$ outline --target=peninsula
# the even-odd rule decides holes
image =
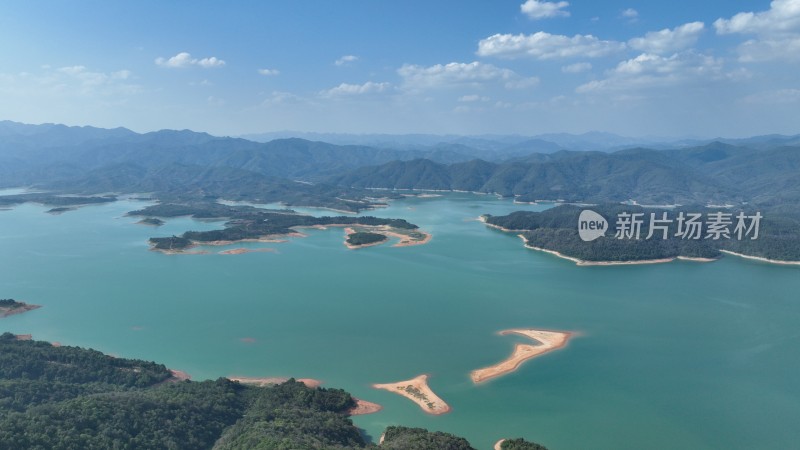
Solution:
[[[416,403],[426,412],[430,414],[437,415],[445,414],[451,411],[450,406],[433,392],[427,384],[428,375],[424,374],[412,379],[393,383],[381,384],[373,384],[373,388],[386,390],[403,396]]]
[[[698,206],[694,207],[668,208],[615,204],[603,204],[587,207],[607,220],[606,233],[589,242],[582,241],[578,231],[580,213],[587,208],[575,205],[562,205],[539,212],[519,211],[503,216],[484,215],[479,219],[490,227],[517,235],[522,238],[527,248],[548,253],[583,266],[643,264],[663,263],[678,260],[709,262],[717,260],[725,253],[777,264],[800,264],[800,216],[790,210],[766,212]],[[737,217],[740,212],[747,218],[761,213],[757,238],[753,239],[754,233],[740,238],[736,235]],[[639,232],[625,231],[632,233],[631,237],[617,238],[617,216],[637,214]],[[726,234],[714,239],[707,222],[716,214],[723,214],[731,220]],[[680,234],[689,230],[677,218],[698,215],[701,219],[695,232],[687,237]],[[656,220],[652,225],[654,233],[650,235],[652,218]]]
[[[521,364],[528,360],[565,346],[570,338],[573,334],[569,332],[550,331],[530,329],[512,329],[502,331],[498,334],[503,335],[515,334],[527,337],[539,343],[539,345],[521,344],[517,344],[511,356],[497,364],[471,372],[470,376],[473,382],[477,384],[512,372],[518,369]]]
[[[19,314],[32,310],[40,308],[42,306],[29,304],[22,302],[17,301],[13,299],[0,299],[0,318],[5,317],[12,315]]]

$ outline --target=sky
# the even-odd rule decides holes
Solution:
[[[286,130],[334,133],[522,134],[602,131],[637,137],[740,137],[772,133],[799,134],[800,125],[800,0],[670,0],[555,0],[381,1],[377,0],[256,2],[246,1],[68,1],[11,0],[0,2],[0,120],[129,128],[140,133],[162,129],[190,129],[222,136]]]

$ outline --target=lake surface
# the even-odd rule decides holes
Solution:
[[[729,257],[713,263],[676,262],[660,265],[585,267],[525,248],[518,237],[491,229],[475,220],[479,214],[544,209],[487,196],[455,194],[439,198],[402,200],[369,215],[404,218],[435,235],[429,245],[399,248],[386,245],[355,250],[345,249],[343,229],[307,230],[308,237],[277,244],[240,244],[228,247],[271,247],[277,252],[219,256],[217,246],[208,255],[166,255],[149,251],[146,238],[221,227],[223,223],[177,218],[158,228],[139,225],[124,213],[147,204],[128,200],[50,216],[42,205],[25,204],[0,213],[0,298],[14,298],[45,306],[41,309],[0,320],[0,329],[51,341],[94,348],[117,356],[154,360],[189,373],[197,380],[228,376],[291,376],[316,378],[385,407],[379,414],[355,417],[355,423],[376,439],[387,425],[401,424],[451,432],[468,438],[475,448],[488,449],[501,437],[524,437],[555,449],[783,449],[796,447],[800,434],[800,270]],[[477,386],[469,380],[469,371],[506,359],[520,338],[495,334],[507,328],[539,328],[580,332],[566,348],[527,362],[516,372]],[[404,397],[370,388],[371,384],[403,380],[427,372],[432,389],[454,408],[450,415],[429,416]],[[321,210],[303,210],[318,215],[331,215]]]

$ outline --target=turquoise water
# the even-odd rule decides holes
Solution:
[[[52,216],[40,205],[25,204],[0,213],[0,298],[14,298],[45,306],[38,310],[1,320],[0,329],[33,334],[35,338],[94,348],[115,355],[159,361],[203,379],[234,375],[314,377],[385,407],[380,413],[355,418],[355,423],[376,439],[386,425],[401,424],[451,432],[467,437],[478,449],[488,449],[499,438],[522,436],[552,449],[787,449],[800,442],[800,326],[800,268],[775,266],[729,257],[707,264],[689,262],[623,267],[580,267],[549,255],[524,249],[518,237],[493,230],[474,220],[479,214],[542,209],[485,196],[455,194],[433,199],[406,199],[369,214],[405,218],[435,235],[429,245],[401,248],[381,246],[349,251],[343,245],[342,229],[307,230],[308,237],[277,244],[245,244],[228,247],[271,247],[277,252],[234,255],[164,255],[147,250],[146,238],[219,227],[221,223],[175,218],[159,229],[141,225],[123,213],[146,204],[127,200]],[[519,338],[495,335],[498,330],[520,327],[580,331],[567,348],[528,362],[514,373],[475,387],[468,377],[470,371],[505,359]],[[371,384],[407,379],[423,373],[430,374],[430,386],[454,408],[450,414],[430,417],[405,398],[370,388]]]

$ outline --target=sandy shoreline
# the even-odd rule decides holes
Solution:
[[[420,245],[428,244],[432,238],[431,234],[418,229],[410,231],[424,235],[424,239],[414,239],[408,235],[395,231],[392,227],[385,225],[379,225],[341,224],[333,224],[327,226],[338,227],[345,227],[346,236],[357,231],[353,227],[361,228],[369,232],[399,239],[399,242],[395,243],[392,247],[402,247]],[[378,242],[364,245],[353,246],[352,244],[348,244],[345,239],[345,245],[351,249],[383,244],[385,241]]]
[[[373,388],[386,390],[403,396],[414,402],[427,413],[434,415],[439,415],[447,413],[451,411],[450,406],[434,393],[427,384],[428,375],[424,374],[412,379],[393,383],[381,384],[372,384]]]
[[[551,254],[557,257],[571,261],[575,263],[579,266],[608,266],[629,265],[652,264],[668,263],[676,260],[680,260],[696,262],[713,262],[719,258],[709,258],[689,257],[681,256],[665,258],[646,260],[612,261],[589,261],[565,255],[557,251],[529,245],[523,234],[518,234],[518,237],[522,239],[526,248]],[[518,233],[527,231],[529,230],[512,230],[488,223],[485,216],[478,216],[478,220],[487,226],[493,228],[506,232],[511,232]]]
[[[505,442],[506,439],[501,439],[495,443],[493,447],[494,450],[502,450],[502,446],[503,442]]]
[[[157,249],[152,244],[149,250],[169,255],[186,254],[194,255],[203,254],[208,254],[211,252],[203,250],[186,251],[201,246],[225,246],[240,243],[283,243],[288,241],[283,237],[307,237],[307,235],[299,232],[285,234],[264,236],[264,237],[253,239],[245,239],[234,241],[227,241],[223,240],[215,241],[191,241],[192,243],[183,249],[176,250],[170,249]],[[227,253],[217,252],[223,254],[239,254],[237,253]],[[249,253],[247,252],[238,252],[241,253]],[[263,250],[266,251],[273,251],[271,250]],[[251,250],[251,252],[256,250]]]
[[[511,356],[497,364],[484,368],[475,370],[471,372],[470,376],[473,382],[477,384],[512,372],[518,369],[521,364],[526,361],[554,350],[564,347],[574,334],[570,332],[551,331],[531,329],[512,329],[499,332],[500,335],[516,334],[527,337],[540,343],[540,345],[517,344]]]
[[[509,229],[496,225],[487,222],[487,217],[484,215],[482,215],[477,218],[477,220],[485,224],[486,226],[506,232],[514,232],[518,233],[528,231],[530,230],[515,230]]]
[[[372,414],[380,411],[384,408],[379,404],[363,400],[353,397],[356,402],[356,406],[347,411],[347,414],[351,416]]]
[[[686,257],[682,256],[647,260],[615,261],[588,261],[573,257],[568,256],[556,251],[529,245],[523,235],[517,235],[523,240],[525,248],[550,254],[560,258],[574,262],[579,266],[610,266],[633,265],[659,264],[672,262],[676,260],[681,260],[695,262],[713,262],[718,259],[712,258],[706,258]]]
[[[284,383],[291,378],[285,377],[241,377],[229,376],[228,379],[234,381],[244,384],[262,387],[267,386]],[[308,378],[296,378],[295,380],[304,384],[310,388],[317,388],[323,383],[319,380]]]
[[[747,259],[749,259],[772,264],[787,265],[800,265],[800,261],[789,261],[775,260],[762,257],[747,255],[726,250],[719,250],[723,253]]]
[[[382,234],[388,237],[394,237],[401,240],[392,247],[401,247],[427,244],[432,238],[431,234],[417,229],[412,231],[423,235],[424,239],[414,239],[407,235],[396,231],[391,227],[387,225],[338,224],[328,224],[325,225],[293,226],[292,230],[307,228],[325,230],[331,227],[340,227],[345,228],[346,233],[354,227],[362,228],[367,231]],[[187,251],[200,246],[222,246],[248,242],[263,243],[283,243],[288,241],[283,238],[296,237],[304,238],[309,236],[301,232],[296,231],[291,233],[283,234],[269,235],[254,239],[245,239],[234,241],[192,241],[190,245],[182,249],[177,250],[169,249],[159,249],[151,245],[150,250],[170,255],[185,254],[209,254],[206,250]],[[256,252],[265,252],[276,251],[272,249],[255,249],[244,251],[240,248],[219,252],[217,253],[229,255]],[[381,244],[385,242],[356,246],[352,246],[345,241],[344,245],[350,248],[358,248]]]
[[[223,255],[232,255],[250,253],[276,252],[276,250],[272,248],[256,248],[252,249],[248,248],[236,248],[234,249],[226,250],[218,252],[218,254]]]

